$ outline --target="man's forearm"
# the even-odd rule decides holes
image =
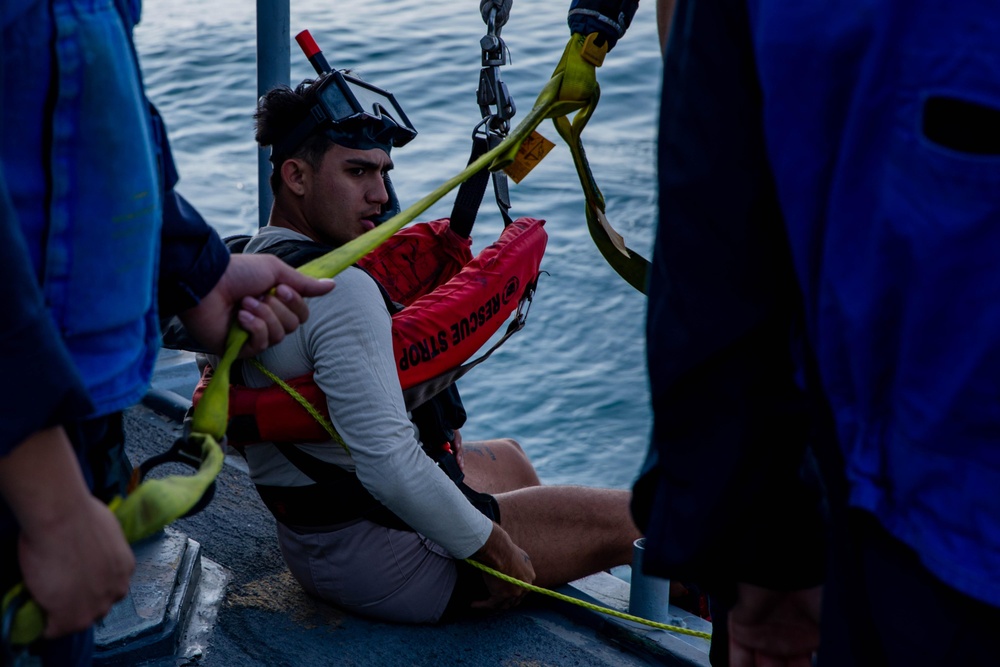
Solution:
[[[9,506],[22,527],[43,526],[47,523],[58,520],[71,509],[79,499],[90,496],[75,454],[63,427],[52,427],[34,433],[0,460],[0,495]],[[44,471],[44,481],[40,479],[39,471]]]

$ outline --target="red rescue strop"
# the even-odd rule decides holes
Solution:
[[[547,241],[543,219],[519,218],[504,228],[498,239],[473,258],[470,241],[452,232],[447,219],[415,224],[405,228],[357,263],[383,285],[391,299],[406,306],[392,316],[393,351],[402,390],[413,390],[444,376],[466,362],[495,334],[535,284]],[[330,437],[318,422],[279,385],[256,389],[232,384],[230,388],[229,443],[238,446],[263,441],[288,442],[324,441]],[[310,374],[286,382],[328,417],[326,399]],[[207,368],[195,390],[193,401],[197,403],[212,374]],[[242,435],[253,432],[253,441]]]

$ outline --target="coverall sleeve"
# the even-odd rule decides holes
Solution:
[[[699,583],[721,599],[740,581],[779,590],[814,586],[820,579],[824,544],[819,492],[802,477],[813,421],[810,398],[799,380],[803,366],[801,330],[802,305],[761,132],[761,95],[757,84],[746,8],[741,1],[711,2],[694,0],[679,3],[666,52],[659,141],[660,214],[648,292],[647,353],[654,420],[649,455],[633,494],[633,515],[647,537],[646,572]]]
[[[161,321],[196,305],[217,283],[228,266],[229,252],[215,230],[211,228],[196,209],[174,189],[179,178],[172,156],[163,121],[154,106],[150,104],[154,138],[158,144],[164,181],[163,204],[163,219],[158,287],[159,314]]]
[[[9,390],[3,392],[4,404],[0,416],[0,457],[5,456],[31,434],[43,428],[83,417],[93,409],[84,385],[48,313],[4,179],[0,168],[0,239],[0,283],[4,286],[7,302],[7,315],[0,319],[0,364]]]

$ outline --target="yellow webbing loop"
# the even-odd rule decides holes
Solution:
[[[513,161],[519,147],[545,118],[552,118],[556,129],[569,146],[586,200],[585,212],[589,232],[601,254],[617,273],[638,291],[645,293],[649,262],[638,253],[627,247],[621,235],[612,227],[605,214],[605,200],[596,183],[584,150],[581,138],[582,132],[593,113],[600,98],[600,88],[597,81],[594,51],[593,37],[572,34],[552,76],[537,98],[532,109],[505,141],[497,147],[500,153],[490,166],[492,170],[502,169]],[[571,123],[567,115],[576,112]]]
[[[603,62],[603,53],[595,55],[593,39],[573,34],[552,76],[539,95],[531,111],[499,145],[481,156],[457,175],[383,224],[327,254],[300,267],[300,271],[314,277],[332,277],[352,264],[386,240],[452,189],[488,165],[491,171],[502,169],[513,162],[518,150],[545,118],[552,118],[560,135],[568,144],[585,194],[587,222],[592,237],[606,260],[635,289],[645,293],[648,262],[626,246],[622,237],[612,228],[605,215],[605,202],[591,171],[583,149],[581,134],[596,106],[600,93],[594,68]],[[580,600],[518,580],[480,563],[466,559],[475,567],[512,584],[605,614],[664,630],[710,639],[711,634],[652,621]],[[256,361],[256,366],[270,379],[281,386],[307,409],[337,442],[350,453],[346,445],[327,420],[300,394]],[[229,364],[224,368],[226,392],[212,399],[217,402],[225,401],[226,409],[222,414],[228,414],[228,378]],[[578,112],[571,123],[565,116],[574,111]],[[210,385],[203,396],[202,403],[209,398]]]

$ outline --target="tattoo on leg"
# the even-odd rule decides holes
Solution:
[[[488,456],[492,461],[496,461],[497,457],[489,446],[463,446],[463,448],[467,453],[471,452],[481,456]]]

